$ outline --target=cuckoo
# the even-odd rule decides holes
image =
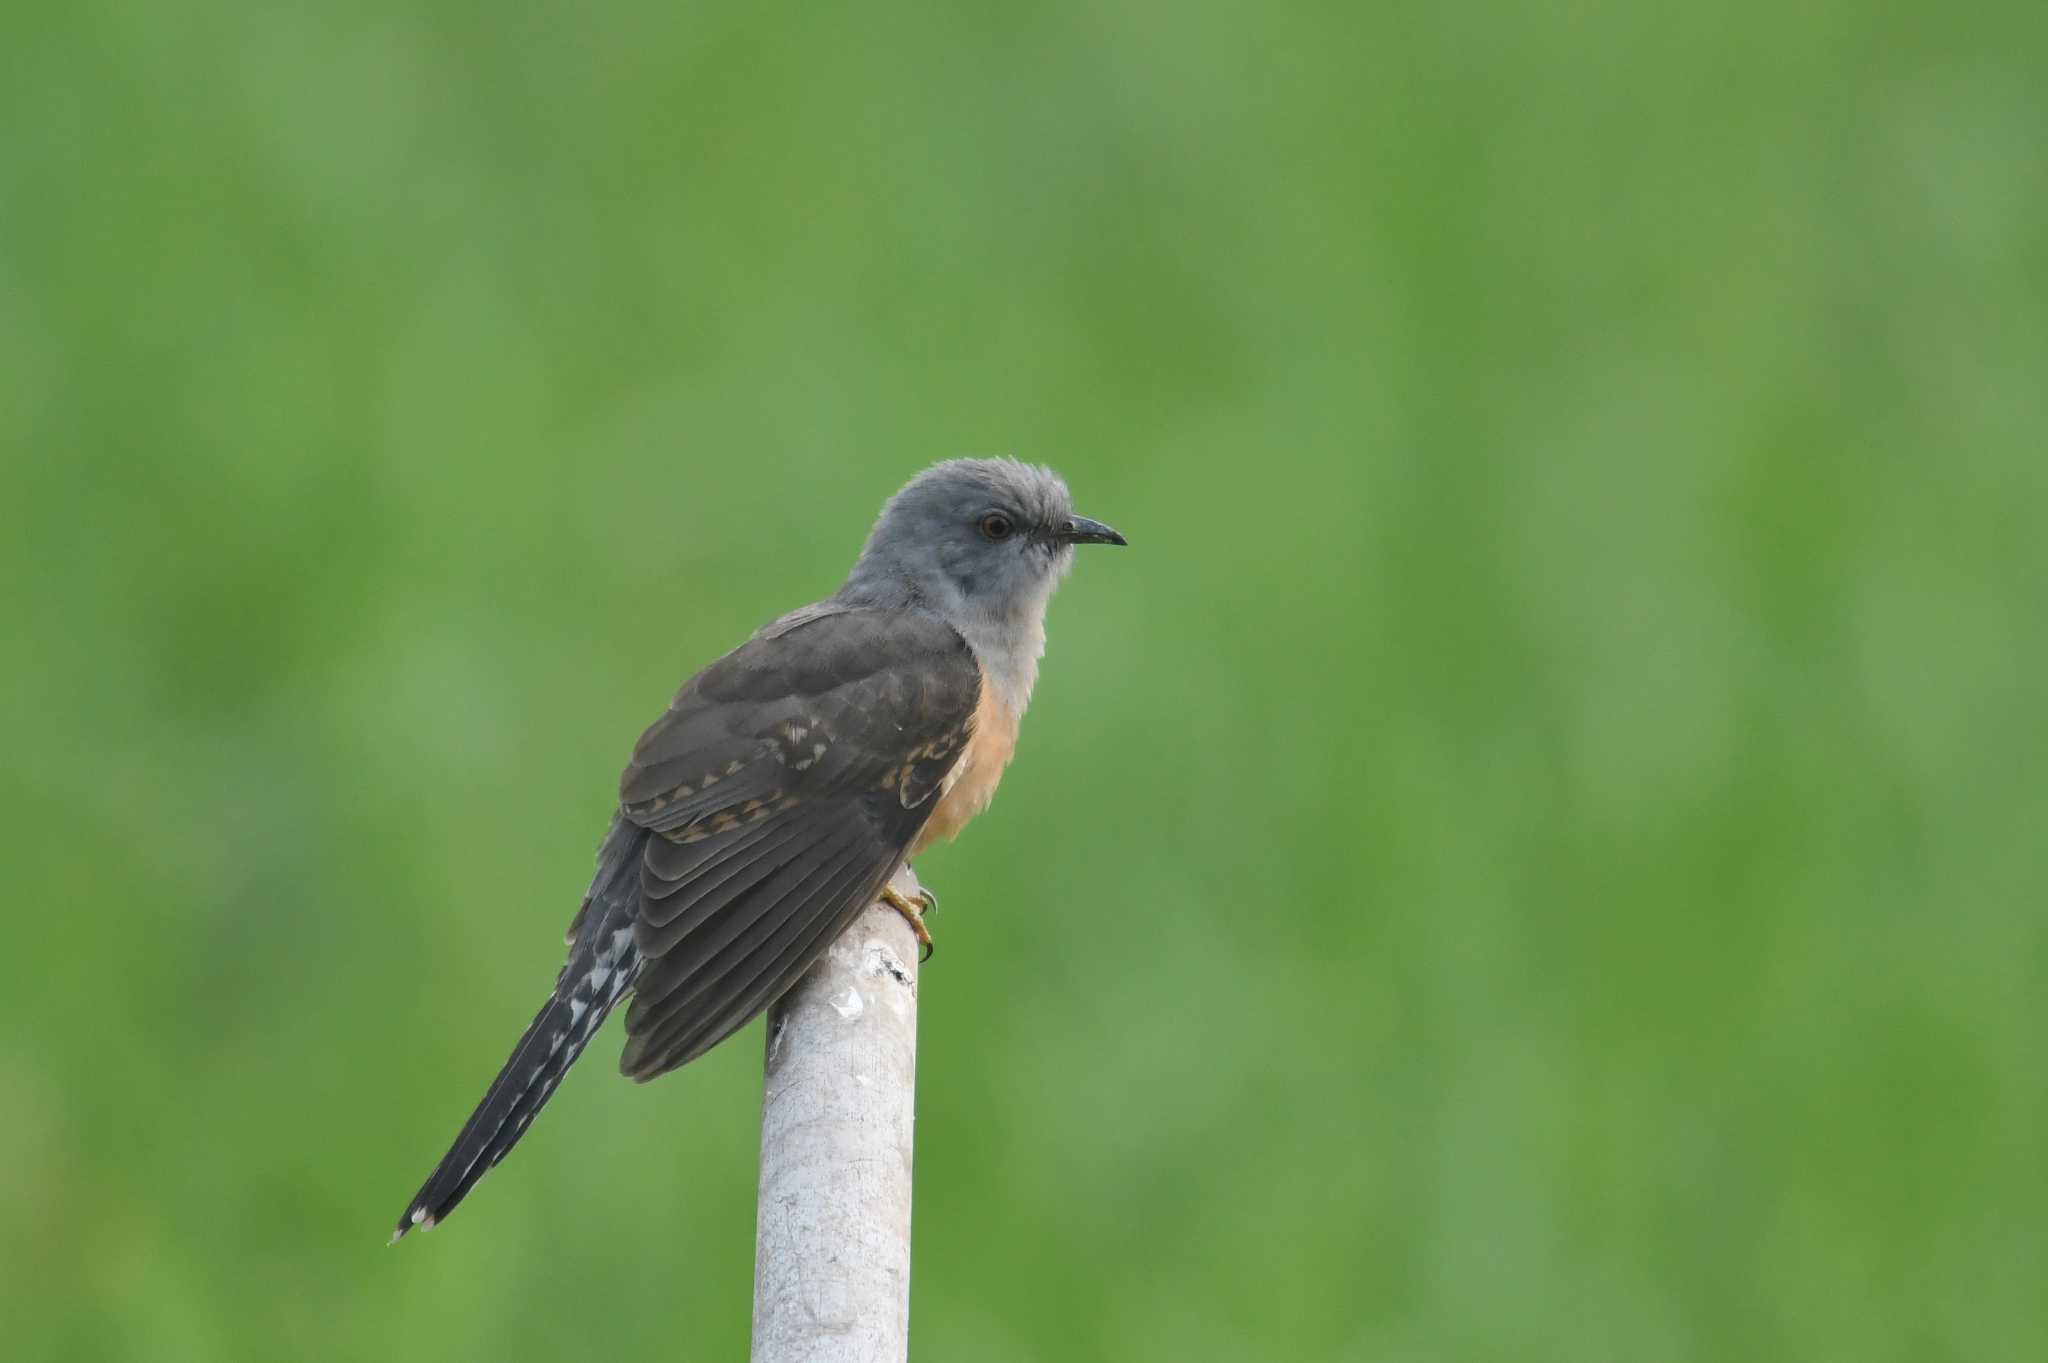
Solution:
[[[882,898],[906,916],[927,951],[929,897],[914,902],[888,887],[899,868],[936,840],[950,838],[987,806],[1011,757],[1043,652],[1045,607],[1081,544],[1126,544],[1113,528],[1073,513],[1067,487],[1053,471],[1006,459],[941,462],[916,476],[886,503],[846,581],[833,595],[781,617],[688,680],[632,750],[593,881],[567,932],[568,957],[551,992],[448,1152],[400,1217],[394,1238],[441,1221],[518,1141],[611,1010],[629,996],[621,1072],[642,1082],[689,1063],[761,1013],[791,986],[868,904]]]

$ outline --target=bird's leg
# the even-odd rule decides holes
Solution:
[[[937,898],[930,891],[921,888],[915,898],[904,895],[891,884],[884,887],[880,894],[880,900],[896,910],[908,921],[921,947],[920,963],[929,960],[935,949],[933,939],[923,917],[937,907]]]

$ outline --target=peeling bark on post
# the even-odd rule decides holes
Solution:
[[[905,919],[887,905],[871,905],[768,1015],[752,1351],[752,1363],[900,1363],[907,1358],[916,1033],[917,943]],[[907,868],[893,882],[898,890],[915,896],[918,882]]]

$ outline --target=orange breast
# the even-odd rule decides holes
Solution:
[[[970,741],[939,795],[932,814],[911,846],[912,857],[934,842],[952,838],[990,804],[1004,770],[1013,755],[1018,732],[1018,719],[998,698],[985,676]]]

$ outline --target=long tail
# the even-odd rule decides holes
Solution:
[[[571,950],[555,986],[444,1157],[401,1215],[392,1238],[394,1243],[412,1229],[430,1230],[450,1213],[489,1170],[497,1165],[519,1140],[607,1016],[630,989],[643,963],[633,944],[633,917],[637,887],[638,838],[621,836],[625,830],[616,825],[600,851],[598,877],[570,929]]]

